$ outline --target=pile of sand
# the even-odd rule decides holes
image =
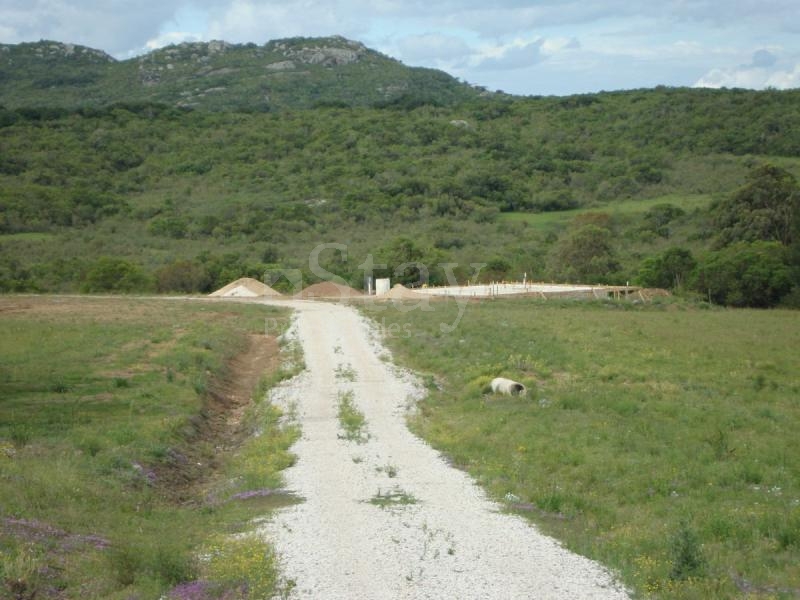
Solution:
[[[389,299],[420,299],[429,298],[429,296],[412,290],[399,283],[398,283],[387,293],[376,297],[380,299],[384,298]]]
[[[294,296],[303,299],[314,299],[318,298],[333,299],[343,299],[355,297],[362,297],[363,293],[348,286],[335,283],[331,281],[327,281],[314,284],[307,287]]]
[[[215,297],[263,297],[268,296],[272,297],[281,296],[281,294],[269,286],[259,281],[252,278],[240,278],[213,292],[208,296]]]

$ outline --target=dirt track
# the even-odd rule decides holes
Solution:
[[[278,512],[264,529],[282,557],[285,576],[297,584],[292,597],[332,600],[423,598],[551,599],[628,598],[624,590],[602,566],[567,551],[520,518],[502,513],[464,473],[448,466],[441,456],[407,430],[404,419],[407,408],[421,392],[412,378],[391,367],[367,323],[351,308],[328,303],[292,302],[298,316],[293,331],[302,345],[308,371],[272,392],[274,400],[295,410],[303,435],[293,449],[298,457],[297,464],[286,472],[287,486],[306,501]],[[369,438],[364,444],[344,439],[337,418],[337,395],[351,389],[356,405],[366,415]],[[381,496],[384,507],[373,503]]]

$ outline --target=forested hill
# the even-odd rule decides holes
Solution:
[[[141,57],[118,61],[102,51],[77,45],[48,41],[0,46],[0,104],[10,108],[47,106],[64,108],[99,107],[118,102],[158,102],[174,106],[218,110],[244,110],[261,112],[291,108],[307,108],[321,105],[362,106],[405,101],[409,99],[439,104],[450,104],[477,96],[482,92],[440,71],[406,66],[359,43],[339,37],[322,38],[295,38],[271,41],[265,44],[230,44],[221,41],[184,43],[153,51]]]
[[[392,274],[393,267],[415,260],[429,265],[431,282],[443,283],[439,262],[459,262],[456,274],[463,282],[472,262],[484,263],[483,280],[528,278],[589,283],[637,283],[697,293],[716,302],[738,305],[800,304],[800,90],[762,91],[659,88],[564,97],[526,98],[481,93],[438,72],[414,70],[340,38],[275,42],[266,46],[180,45],[122,64],[97,51],[54,44],[3,47],[4,62],[28,60],[33,67],[2,72],[6,108],[0,108],[0,291],[208,291],[242,275],[262,277],[267,270],[300,269],[308,283],[321,276],[310,271],[309,254],[322,241],[346,245],[348,253],[330,250],[321,255],[322,266],[359,287],[364,279],[359,267],[370,253],[397,280],[413,283],[418,273]],[[73,71],[45,68],[46,61],[75,60]],[[123,101],[111,92],[131,88]],[[390,89],[384,77],[397,70]],[[308,95],[312,79],[319,94]]]

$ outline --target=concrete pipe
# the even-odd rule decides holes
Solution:
[[[509,395],[523,395],[526,393],[526,389],[524,385],[518,382],[505,378],[494,378],[491,382],[491,392]]]

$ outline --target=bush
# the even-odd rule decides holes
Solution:
[[[122,292],[145,291],[151,288],[150,280],[139,266],[123,259],[108,257],[100,257],[88,271],[80,290],[85,293],[98,292]]]
[[[186,293],[205,292],[210,290],[211,279],[204,265],[188,260],[178,260],[156,271],[156,287],[159,292],[182,292]]]

